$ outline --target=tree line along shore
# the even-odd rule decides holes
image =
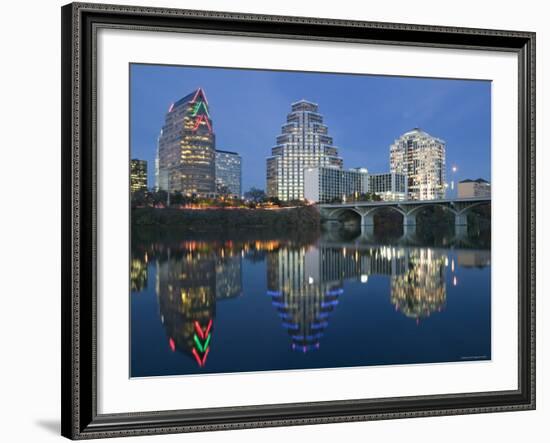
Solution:
[[[133,225],[148,226],[156,226],[171,225],[183,227],[192,230],[204,231],[220,229],[271,228],[283,228],[318,229],[321,222],[319,211],[314,206],[305,206],[301,207],[275,209],[219,208],[191,209],[161,208],[148,207],[132,208],[131,221]]]

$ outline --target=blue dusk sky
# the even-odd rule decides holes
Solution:
[[[400,135],[416,127],[446,141],[447,179],[451,180],[451,166],[457,165],[456,180],[483,178],[490,180],[491,162],[491,82],[484,81],[295,72],[131,64],[130,69],[131,157],[148,160],[149,186],[154,185],[154,162],[157,138],[163,125],[166,114],[171,104],[199,87],[203,88],[207,97],[218,149],[238,152],[243,158],[243,192],[254,186],[265,189],[266,159],[269,155],[293,102],[304,98],[317,104],[346,168],[365,166],[372,173],[389,171],[389,146]]]

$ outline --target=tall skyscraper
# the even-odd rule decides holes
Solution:
[[[203,90],[199,88],[171,105],[165,118],[165,122],[158,141],[158,167],[157,180],[159,188],[173,192],[180,192],[186,195],[208,196],[215,193],[215,137],[212,125],[207,98]]]
[[[434,137],[418,128],[414,128],[397,139],[390,147],[390,169],[392,173],[405,174],[408,178],[408,199],[425,200],[441,199],[445,197],[445,169],[446,157],[445,150],[446,146],[445,141]]]
[[[220,150],[216,150],[216,182],[217,192],[221,194],[227,194],[239,197],[241,196],[242,170],[241,156],[235,152]]]
[[[148,185],[147,178],[147,161],[135,159],[131,159],[130,164],[130,189],[132,193],[142,190],[147,190]]]
[[[333,145],[333,139],[328,134],[328,128],[323,123],[323,117],[318,112],[318,105],[307,101],[301,100],[291,105],[291,113],[287,115],[287,121],[282,127],[282,131],[276,140],[276,146],[272,148],[272,156],[267,159],[267,195],[285,201],[297,199],[304,200],[304,172],[305,168],[328,166],[342,168],[343,164],[342,158],[338,156],[338,148]]]

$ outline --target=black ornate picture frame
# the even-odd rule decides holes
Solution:
[[[445,27],[296,17],[273,16],[79,3],[73,3],[62,7],[62,338],[62,435],[72,439],[95,438],[293,425],[525,410],[535,409],[535,33],[527,32]],[[519,176],[518,237],[519,250],[518,287],[518,390],[372,399],[339,400],[319,402],[172,410],[133,413],[97,414],[97,252],[96,221],[98,216],[97,197],[97,146],[96,131],[97,113],[96,32],[99,28],[202,33],[225,35],[377,44],[510,52],[518,56],[519,139],[518,152]]]

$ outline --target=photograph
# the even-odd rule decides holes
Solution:
[[[129,374],[130,378],[426,364],[468,363],[492,360],[492,306],[491,279],[491,239],[492,83],[490,79],[460,79],[348,73],[129,63],[129,158],[128,209],[130,214],[129,295]]]
[[[70,3],[61,7],[61,213],[61,435],[71,439],[126,437],[232,430],[239,440],[244,429],[255,428],[252,439],[276,427],[302,427],[306,441],[318,432],[330,440],[344,436],[317,425],[365,422],[359,432],[378,440],[392,432],[427,439],[422,424],[409,423],[425,417],[460,442],[474,435],[486,440],[502,434],[519,440],[528,421],[542,417],[537,409],[536,295],[537,289],[537,227],[536,126],[537,28],[516,18],[534,16],[516,9],[506,20],[492,8],[458,8],[449,22],[445,8],[389,8],[391,15],[375,15],[373,8],[323,4],[297,11],[296,3],[270,10],[261,5],[206,10],[150,5]],[[506,416],[507,427],[497,426],[496,416]],[[9,168],[20,178],[22,161]],[[18,116],[35,100],[24,100]]]

